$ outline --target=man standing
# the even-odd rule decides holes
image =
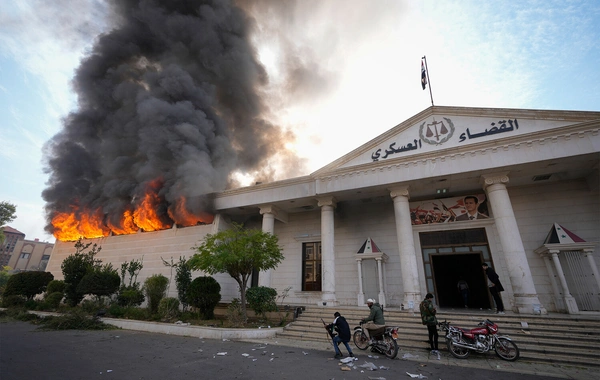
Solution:
[[[422,324],[427,326],[431,351],[432,354],[438,354],[438,337],[437,326],[438,322],[436,316],[436,309],[432,301],[433,297],[432,293],[427,293],[424,300],[420,303],[420,311],[422,320]]]
[[[367,304],[370,309],[370,315],[366,318],[362,320],[363,324],[363,329],[367,338],[370,338],[370,344],[373,343],[373,338],[370,337],[370,330],[375,330],[385,326],[385,320],[383,316],[383,311],[379,303],[378,303],[373,299],[368,299]]]
[[[335,358],[338,359],[343,357],[343,356],[339,348],[339,343],[343,343],[347,350],[350,357],[354,357],[353,353],[348,343],[351,338],[351,333],[349,325],[343,316],[341,316],[339,312],[334,312],[334,319],[333,323],[326,326],[329,332],[337,331],[338,334],[333,337],[333,344],[335,352]]]
[[[488,279],[488,286],[491,294],[496,304],[497,312],[499,314],[505,314],[503,302],[501,297],[500,292],[504,291],[503,287],[496,272],[490,267],[489,267],[487,263],[483,263],[482,267],[486,274]]]
[[[483,214],[478,212],[478,205],[479,201],[477,197],[471,195],[465,197],[463,201],[467,213],[461,215],[455,218],[456,221],[461,221],[481,219],[487,219],[488,217]]]

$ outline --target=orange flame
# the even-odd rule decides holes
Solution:
[[[170,218],[174,220],[176,224],[183,226],[191,226],[196,225],[199,223],[204,223],[208,224],[213,222],[215,216],[208,213],[202,212],[199,214],[193,214],[188,211],[186,205],[186,200],[184,197],[180,197],[180,198],[175,204],[170,206],[168,211]]]
[[[155,231],[169,228],[173,225],[162,222],[156,211],[157,207],[161,202],[159,196],[152,192],[150,192],[145,194],[144,198],[137,207],[133,214],[133,219],[136,225],[143,229],[145,231]]]
[[[58,240],[67,241],[77,240],[81,237],[90,238],[96,238],[106,236],[111,232],[102,222],[103,217],[100,209],[93,212],[86,210],[82,212],[78,212],[78,207],[72,206],[72,212],[68,213],[57,213],[52,220],[52,224],[54,227],[54,235]]]
[[[133,216],[133,212],[130,210],[126,210],[123,214],[119,225],[114,225],[113,223],[107,222],[108,226],[113,233],[113,234],[120,235],[136,233],[140,228],[135,224]]]

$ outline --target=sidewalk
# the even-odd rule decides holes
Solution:
[[[560,366],[544,363],[537,363],[518,360],[514,362],[508,362],[497,357],[495,353],[481,354],[472,353],[467,359],[456,359],[443,347],[440,351],[440,357],[430,354],[428,350],[408,350],[401,348],[395,360],[407,360],[421,363],[422,366],[442,364],[452,366],[477,368],[514,373],[535,375],[551,378],[582,380],[598,380],[598,368],[591,367],[589,368]],[[320,342],[288,339],[275,337],[262,339],[239,339],[246,342],[265,343],[275,345],[327,351],[331,351],[332,357],[334,353],[331,345]],[[373,355],[369,350],[363,351],[353,348],[354,353],[357,357]]]

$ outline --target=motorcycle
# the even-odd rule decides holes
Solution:
[[[514,361],[518,359],[520,355],[519,347],[507,336],[498,336],[498,325],[488,319],[477,324],[479,327],[469,330],[454,326],[445,321],[439,323],[442,330],[446,332],[445,338],[449,352],[455,357],[461,359],[465,359],[469,356],[471,351],[481,353],[485,353],[493,349],[501,359],[509,361]]]
[[[397,355],[399,349],[397,344],[398,334],[398,327],[385,326],[374,330],[370,330],[370,334],[374,340],[372,344],[365,333],[362,326],[364,322],[360,322],[360,325],[354,328],[353,341],[357,348],[361,350],[365,350],[370,347],[371,347],[372,352],[377,352],[393,360]]]

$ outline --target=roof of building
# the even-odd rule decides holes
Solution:
[[[21,234],[24,236],[26,235],[20,231],[17,230],[9,226],[3,226],[3,231],[4,233]]]

